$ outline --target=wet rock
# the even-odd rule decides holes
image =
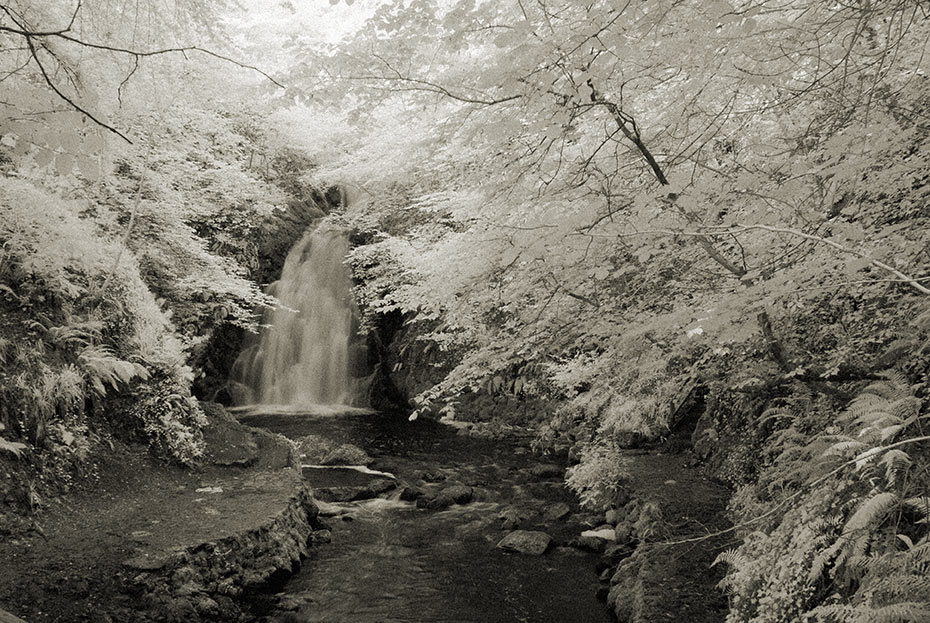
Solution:
[[[327,502],[317,499],[316,503],[319,510],[319,517],[333,517],[347,514],[351,511],[346,508]]]
[[[400,494],[400,500],[405,501],[411,502],[416,500],[423,495],[422,491],[416,488],[407,486],[403,488]]]
[[[442,490],[441,494],[450,496],[456,504],[465,504],[471,501],[473,498],[474,493],[473,488],[465,485],[455,485],[453,486]]]
[[[552,521],[558,521],[563,519],[571,513],[571,509],[569,505],[564,503],[557,503],[547,508],[543,515],[545,519]]]
[[[219,613],[219,605],[215,600],[207,596],[200,596],[193,605],[199,614],[209,616],[214,616]]]
[[[471,501],[473,497],[473,489],[464,485],[455,485],[443,489],[436,493],[426,493],[417,498],[417,507],[429,510],[442,510],[456,504],[465,504]]]
[[[281,595],[277,601],[276,607],[283,611],[298,611],[304,602],[301,598],[287,595]]]
[[[580,550],[598,553],[600,553],[604,551],[607,542],[603,539],[591,536],[580,536],[574,538],[568,542],[569,546]]]
[[[253,429],[240,423],[230,416],[222,406],[214,403],[204,403],[203,409],[208,418],[208,423],[203,430],[203,434],[205,445],[205,456],[212,464],[220,466],[248,467],[256,463],[259,458],[259,448],[253,436]]]
[[[441,482],[446,480],[446,476],[440,472],[432,471],[425,471],[419,476],[422,480],[428,483],[434,483]]]
[[[632,542],[633,537],[633,531],[632,526],[627,520],[617,525],[614,532],[615,536],[614,541],[621,544]]]
[[[323,544],[330,543],[332,538],[331,535],[331,531],[327,529],[321,530],[316,530],[310,534],[309,540],[311,544]]]
[[[631,544],[610,544],[608,543],[604,549],[603,554],[598,564],[598,568],[611,568],[615,567],[623,560],[629,557],[634,551],[636,547]]]
[[[497,547],[506,551],[530,555],[541,555],[545,553],[552,541],[551,537],[546,533],[539,531],[516,530],[505,536],[497,545]]]
[[[314,496],[318,499],[328,502],[347,502],[360,500],[371,499],[396,488],[397,484],[393,479],[381,478],[377,478],[364,485],[356,486],[326,487],[314,489]]]
[[[501,528],[504,530],[514,530],[519,527],[522,521],[526,518],[524,514],[512,507],[503,509],[499,514],[498,518],[501,522]]]
[[[320,464],[325,465],[367,465],[373,462],[373,459],[363,450],[359,447],[347,444],[342,444],[327,452],[321,460]]]
[[[298,440],[298,451],[304,463],[323,465],[369,465],[374,461],[365,451],[355,445],[339,443],[318,435],[307,435]]]
[[[597,529],[585,531],[580,535],[583,537],[589,537],[598,538],[607,541],[615,541],[615,532],[613,527],[607,526],[602,526]]]
[[[530,469],[530,473],[535,477],[544,479],[553,478],[561,478],[564,474],[564,470],[561,466],[553,464],[539,464],[534,466]]]

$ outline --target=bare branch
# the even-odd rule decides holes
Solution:
[[[49,39],[60,39],[82,47],[130,56],[134,59],[133,67],[117,88],[117,97],[121,102],[123,88],[137,71],[140,59],[150,57],[178,53],[187,58],[188,52],[197,52],[258,73],[280,88],[286,87],[261,69],[199,46],[174,47],[143,51],[87,41],[75,36],[71,32],[82,6],[82,0],[78,0],[67,26],[60,29],[43,31],[30,28],[24,19],[7,6],[0,5],[1,9],[15,26],[0,25],[0,32],[9,33],[24,38],[31,58],[36,64],[47,86],[62,100],[96,124],[121,138],[131,144],[132,142],[126,135],[98,118],[88,110],[77,103],[73,97],[67,95],[53,80],[40,56],[39,47],[43,49],[68,72],[68,67],[43,43],[37,45],[37,41],[45,41]]]
[[[77,111],[83,114],[94,123],[118,136],[130,144],[134,143],[127,136],[112,126],[99,119],[63,92],[61,90],[50,77],[38,54],[31,37],[26,37],[27,44],[32,58],[36,63],[39,68],[44,80],[56,95]]]

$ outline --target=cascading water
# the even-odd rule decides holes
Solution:
[[[355,405],[359,403],[350,373],[350,355],[355,335],[356,317],[349,268],[343,263],[349,248],[346,231],[324,225],[307,233],[288,253],[280,280],[270,286],[269,292],[279,299],[281,306],[265,312],[263,319],[264,328],[256,343],[244,350],[234,365],[233,376],[240,383],[237,403],[276,405],[299,408],[320,405]]]

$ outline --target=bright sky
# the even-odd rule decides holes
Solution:
[[[313,40],[332,43],[357,30],[378,6],[390,2],[390,0],[340,0],[334,4],[329,0],[249,0],[242,13],[231,17],[230,22],[242,29],[244,35],[254,43],[256,33],[262,39],[272,36],[297,36],[305,40]]]

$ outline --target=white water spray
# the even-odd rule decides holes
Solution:
[[[316,405],[352,405],[357,403],[350,371],[350,350],[354,335],[355,307],[352,295],[350,271],[344,262],[349,247],[346,231],[322,225],[307,234],[291,249],[286,259],[281,278],[268,289],[278,299],[283,307],[267,311],[263,319],[264,328],[256,344],[243,351],[234,366],[233,375],[246,389],[238,402],[304,408]]]

